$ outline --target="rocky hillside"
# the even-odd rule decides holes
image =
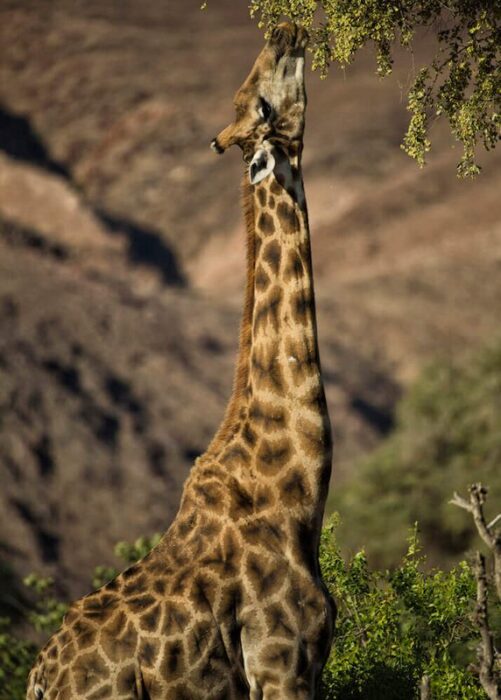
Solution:
[[[231,99],[263,41],[247,17],[247,3],[216,0],[202,13],[196,4],[96,0],[4,1],[0,7],[0,473],[0,557],[22,574],[34,568],[55,574],[69,596],[84,592],[92,566],[108,561],[113,542],[164,528],[173,516],[189,466],[208,441],[221,416],[230,391],[242,285],[244,256],[238,182],[242,168],[238,151],[217,160],[207,143],[232,117]],[[337,446],[333,492],[338,479],[356,478],[355,461],[391,428],[394,401],[424,363],[435,356],[450,357],[478,345],[498,329],[501,304],[500,156],[492,154],[475,182],[458,182],[453,168],[459,157],[445,130],[436,127],[430,164],[421,171],[398,149],[407,118],[401,96],[411,77],[411,58],[400,56],[393,77],[382,82],[374,76],[373,58],[365,54],[344,74],[336,69],[326,82],[309,75],[309,114],[304,167],[312,227],[322,355]],[[429,50],[425,41],[415,49],[414,63]]]

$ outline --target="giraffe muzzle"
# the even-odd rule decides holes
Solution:
[[[224,153],[225,148],[222,148],[218,142],[217,137],[216,136],[215,138],[213,138],[210,144],[211,151],[212,150],[219,155]]]

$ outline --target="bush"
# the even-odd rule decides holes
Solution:
[[[27,676],[35,658],[36,649],[33,644],[17,638],[11,630],[11,623],[9,618],[0,618],[0,700],[24,700]]]
[[[365,553],[359,551],[348,563],[342,559],[335,537],[335,523],[331,523],[323,532],[320,560],[325,581],[338,606],[338,616],[333,649],[324,673],[323,682],[325,700],[410,700],[418,697],[422,676],[428,675],[431,685],[431,696],[443,700],[478,700],[487,698],[477,679],[467,668],[469,662],[474,660],[474,649],[478,634],[471,619],[475,597],[475,579],[470,565],[463,561],[449,572],[439,571],[423,572],[425,560],[421,554],[416,528],[409,538],[407,552],[401,564],[392,572],[370,571]]]

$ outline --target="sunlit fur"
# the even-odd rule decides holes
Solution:
[[[242,195],[247,237],[247,279],[234,388],[224,419],[207,451],[196,461],[185,484],[179,511],[171,526],[151,553],[99,590],[73,603],[59,629],[46,644],[30,674],[27,700],[313,700],[331,644],[335,609],[322,582],[318,561],[319,537],[331,466],[331,434],[318,351],[308,218],[301,173],[302,141],[306,101],[303,78],[305,33],[290,23],[277,27],[237,96],[238,119],[219,135],[213,148],[221,152],[232,143],[241,146],[247,164],[257,148],[268,142],[276,167],[257,185],[250,184],[246,167]],[[256,110],[256,100],[263,94],[273,101],[274,114],[267,120]]]

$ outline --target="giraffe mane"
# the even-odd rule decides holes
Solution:
[[[224,444],[230,432],[237,421],[237,415],[239,400],[246,387],[249,373],[249,356],[251,343],[252,319],[254,300],[255,260],[256,256],[255,245],[255,215],[253,197],[253,187],[249,181],[246,168],[241,185],[241,195],[246,233],[246,278],[243,311],[240,327],[238,357],[233,383],[232,394],[222,422],[216,434],[201,459],[209,457],[213,458]]]

